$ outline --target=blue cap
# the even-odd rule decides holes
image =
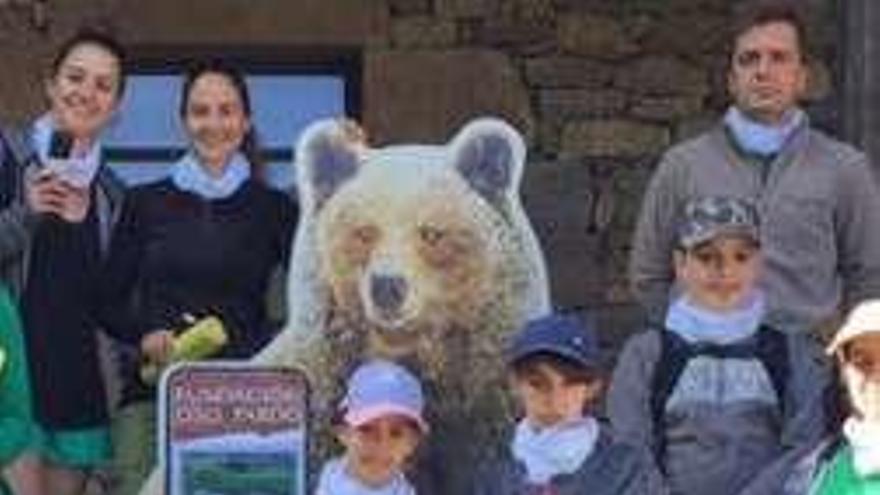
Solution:
[[[423,418],[424,396],[420,383],[416,377],[405,368],[390,361],[382,360],[373,360],[363,364],[356,369],[349,380],[346,394],[341,405],[344,410],[344,419],[347,424],[357,427],[384,416],[399,415],[412,419],[423,431],[427,431],[427,424]]]
[[[514,338],[509,350],[509,363],[513,363],[533,354],[542,353],[552,354],[569,360],[581,365],[586,368],[596,368],[601,366],[600,350],[595,332],[591,326],[585,325],[575,316],[567,315],[551,314],[551,315],[529,321],[526,325]]]

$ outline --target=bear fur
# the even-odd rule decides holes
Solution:
[[[507,337],[527,320],[551,311],[544,257],[520,202],[519,189],[525,162],[525,147],[519,132],[501,120],[484,118],[469,122],[447,145],[398,145],[372,149],[351,138],[351,129],[337,120],[318,121],[303,132],[297,146],[298,188],[302,215],[295,238],[288,280],[288,321],[284,330],[255,359],[258,363],[298,366],[310,378],[318,458],[325,459],[332,442],[329,427],[350,372],[364,359],[382,357],[400,362],[420,376],[427,395],[427,418],[432,428],[422,448],[416,479],[419,493],[462,494],[477,462],[501,447],[504,431],[510,427],[512,407],[506,388],[503,350]]]

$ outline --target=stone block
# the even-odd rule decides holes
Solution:
[[[431,10],[431,0],[387,0],[388,6],[392,15],[416,15],[429,14]]]
[[[536,141],[534,147],[530,151],[533,158],[538,156],[545,157],[554,157],[558,152],[560,147],[563,124],[562,120],[546,116],[542,116],[537,121]]]
[[[584,14],[568,14],[560,16],[558,23],[558,30],[559,44],[563,52],[573,54],[612,60],[630,56],[639,51],[639,47],[628,35],[622,23],[613,17]]]
[[[181,1],[152,0],[143,2],[124,2],[114,15],[114,21],[129,43],[146,45],[155,44],[217,44],[221,46],[235,46],[260,44],[319,45],[359,46],[380,44],[388,37],[389,11],[385,3],[359,0],[299,0],[295,2],[275,2],[267,1],[247,2],[239,0]]]
[[[500,17],[512,21],[534,26],[541,25],[555,25],[556,11],[553,0],[506,0],[500,3]]]
[[[463,124],[475,116],[494,115],[506,118],[531,140],[534,126],[528,94],[509,58],[499,52],[484,50],[419,51],[383,50],[368,53],[365,58],[363,87],[364,101],[363,119],[373,141],[379,143],[393,141],[444,142]]]
[[[566,123],[563,130],[560,156],[611,157],[635,157],[656,154],[669,145],[669,130],[662,126],[621,119],[608,119],[606,120],[585,120]]]
[[[614,80],[615,87],[640,95],[683,95],[700,98],[704,97],[709,91],[707,70],[682,61],[678,58],[666,56],[651,56],[638,59],[623,66],[618,71]]]
[[[525,78],[528,85],[532,87],[545,88],[598,88],[606,85],[612,81],[616,73],[612,66],[592,60],[575,57],[548,56],[527,59],[525,65]]]
[[[496,20],[488,20],[480,24],[476,30],[475,43],[499,47],[509,47],[517,49],[530,49],[535,52],[549,51],[556,47],[555,29],[551,26],[545,24],[522,21],[513,21],[505,19]]]
[[[651,47],[652,51],[677,55],[687,59],[698,57],[708,52],[721,53],[726,42],[728,18],[724,16],[700,11],[687,15],[666,15],[652,22],[645,35],[645,45]]]
[[[660,96],[656,97],[650,96],[637,99],[633,104],[629,112],[631,116],[637,117],[641,119],[660,122],[668,122],[680,119],[697,113],[703,109],[703,103],[701,98],[684,96],[670,96],[666,97]]]
[[[391,38],[392,46],[396,48],[447,48],[455,44],[457,40],[457,27],[454,21],[434,18],[427,16],[413,16],[393,19],[391,25]]]
[[[568,89],[550,89],[538,91],[538,96],[540,116],[560,119],[594,117],[608,117],[618,115],[626,106],[626,97],[622,92],[614,90]]]
[[[499,5],[502,0],[434,0],[434,8],[436,13],[441,17],[454,18],[486,18],[494,16],[498,13]]]

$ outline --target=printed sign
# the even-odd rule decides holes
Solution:
[[[160,445],[164,446],[164,463],[168,467],[166,492],[171,495],[305,495],[306,480],[308,388],[304,376],[295,370],[286,368],[267,368],[215,361],[200,363],[188,363],[172,367],[164,376],[161,387]]]

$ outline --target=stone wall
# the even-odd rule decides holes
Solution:
[[[633,314],[624,276],[630,235],[644,186],[661,149],[708,126],[725,104],[723,65],[725,31],[735,0],[193,0],[69,0],[51,3],[48,31],[41,33],[15,26],[25,14],[5,12],[0,19],[0,55],[5,69],[0,80],[0,105],[6,117],[21,120],[41,105],[41,63],[53,44],[83,21],[97,19],[116,28],[133,47],[198,45],[217,48],[355,47],[363,51],[363,119],[373,141],[380,143],[403,140],[444,141],[465,121],[480,114],[500,114],[522,129],[529,139],[531,163],[527,174],[526,201],[549,260],[555,302],[562,308],[599,308],[624,327]],[[841,69],[830,62],[839,59],[839,3],[828,0],[803,0],[812,6],[818,40],[811,113],[824,127],[834,130],[840,121],[838,86]]]

